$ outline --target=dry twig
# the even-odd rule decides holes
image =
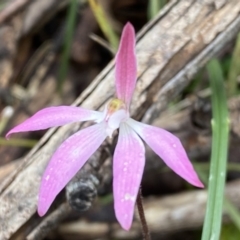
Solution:
[[[11,17],[17,12],[21,11],[25,6],[31,2],[30,0],[14,0],[3,9],[1,10],[0,15],[0,24],[1,24],[5,21],[9,19]]]
[[[189,191],[178,194],[162,197],[144,199],[144,205],[146,218],[152,233],[163,234],[171,233],[171,232],[189,229],[194,229],[200,227],[204,220],[205,211],[207,196],[207,190],[198,190],[196,191]],[[102,237],[106,237],[123,240],[126,239],[138,239],[141,234],[141,227],[139,221],[135,221],[129,232],[124,231],[118,224],[97,223],[87,222],[83,220],[80,220],[73,223],[68,223],[60,225],[58,230],[64,238],[65,237],[70,236],[83,237],[89,240]],[[240,179],[227,184],[225,192],[228,199],[240,209],[240,204],[239,200],[240,196],[239,188],[240,184]],[[229,218],[224,210],[223,222],[229,222]]]

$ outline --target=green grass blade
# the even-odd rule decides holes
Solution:
[[[6,1],[0,1],[0,11],[3,10],[6,5]]]
[[[117,50],[118,45],[119,43],[119,39],[113,30],[112,27],[107,18],[103,8],[102,7],[96,0],[88,0],[89,2],[89,4],[99,25],[103,33],[108,40],[110,44],[112,49]]]
[[[222,216],[223,201],[224,197],[224,192],[226,173],[226,168],[228,148],[229,130],[229,123],[227,105],[227,100],[225,94],[222,70],[218,61],[216,60],[211,60],[207,66],[212,94],[211,96],[212,102],[213,119],[212,120],[212,146],[211,161],[210,166],[208,198],[207,202],[207,206],[202,235],[202,240],[219,240],[221,228]]]
[[[210,165],[209,163],[197,163],[195,161],[193,164],[195,169],[196,168],[199,172],[202,171],[209,171]],[[227,171],[229,171],[240,172],[240,163],[230,163],[230,161],[227,165]],[[169,170],[170,172],[170,169]]]
[[[167,0],[150,0],[148,4],[148,18],[151,19],[156,15],[157,15],[157,14],[160,10],[167,2]]]
[[[62,57],[60,67],[58,81],[58,90],[60,93],[62,92],[63,84],[66,78],[68,70],[70,53],[73,36],[76,20],[77,12],[78,0],[71,0],[71,2],[69,6],[67,17],[67,21],[65,31],[66,32],[64,42]]]
[[[240,63],[240,33],[239,33],[237,38],[231,61],[228,75],[227,88],[228,92],[228,96],[234,96],[237,92],[237,77],[239,76],[240,72],[240,67],[239,69]]]
[[[228,200],[225,196],[224,203],[224,207],[231,219],[234,224],[238,229],[240,232],[240,217],[238,209],[236,208],[234,204],[232,204],[230,200]]]
[[[227,213],[235,226],[240,232],[240,215],[238,210],[235,206],[228,198],[224,196],[224,208]],[[196,169],[198,174],[205,185],[207,188],[208,183],[207,182],[207,174],[204,172],[200,170],[199,166],[195,166],[194,164],[195,169]],[[238,165],[240,165],[239,163]]]
[[[0,137],[0,146],[11,146],[22,147],[31,148],[38,142],[37,140],[27,139],[16,139],[12,138],[8,140],[5,139]]]
[[[222,227],[221,236],[220,240],[238,240],[240,235],[240,233],[238,229],[237,229],[235,225],[231,224],[224,224]]]

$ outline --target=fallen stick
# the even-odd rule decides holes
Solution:
[[[144,198],[144,205],[145,213],[150,230],[154,234],[166,234],[178,231],[194,229],[199,228],[203,224],[207,197],[207,190],[195,190],[181,193],[162,197]],[[89,239],[89,240],[103,237],[107,237],[110,239],[117,239],[121,240],[128,239],[138,239],[141,234],[141,227],[139,222],[136,218],[129,232],[124,231],[118,224],[114,224],[95,222],[89,222],[85,220],[81,220],[70,223],[61,224],[57,229],[63,238],[67,239],[67,236],[74,236],[79,238]],[[225,193],[227,198],[239,209],[240,208],[240,204],[239,200],[240,196],[239,188],[240,184],[240,180],[236,180],[226,185]],[[223,222],[228,223],[229,218],[224,210],[223,215]]]

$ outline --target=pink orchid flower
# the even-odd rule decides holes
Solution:
[[[58,194],[82,167],[90,157],[99,147],[108,136],[111,137],[113,132],[119,128],[119,136],[113,158],[113,183],[114,205],[116,217],[120,224],[125,230],[129,230],[132,223],[134,212],[134,208],[142,177],[145,163],[145,148],[142,139],[148,144],[156,154],[160,156],[167,165],[180,176],[193,185],[199,187],[203,187],[179,139],[170,133],[162,129],[144,124],[130,118],[129,107],[136,83],[137,69],[135,50],[135,34],[133,26],[128,22],[123,30],[118,52],[116,56],[115,78],[116,92],[117,97],[109,102],[103,112],[88,110],[79,107],[63,106],[46,108],[41,110],[21,124],[17,126],[7,133],[7,137],[13,133],[38,130],[62,125],[74,122],[92,120],[98,123],[79,131],[63,142],[53,155],[43,175],[41,182],[38,200],[38,212],[41,217],[47,212],[50,206]]]

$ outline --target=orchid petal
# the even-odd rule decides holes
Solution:
[[[130,125],[152,149],[156,154],[160,156],[165,163],[176,173],[190,183],[195,186],[200,187],[204,187],[197,175],[179,139],[175,136],[169,132],[163,129],[144,124],[136,121],[132,119],[129,119],[128,122]]]
[[[57,195],[82,167],[92,154],[96,151],[107,136],[105,131],[106,123],[102,122],[103,123],[96,124],[90,127],[84,129],[76,133],[63,142],[54,154],[47,167],[43,175],[41,182],[39,194],[38,205],[38,212],[40,216],[43,216],[47,211]]]
[[[127,23],[123,30],[119,48],[118,52],[116,56],[115,76],[115,80],[117,97],[122,100],[123,100],[127,107],[128,109],[135,88],[137,75],[137,66],[135,50],[135,34],[133,26],[129,23]]]
[[[74,122],[91,120],[95,120],[102,117],[102,113],[101,112],[89,110],[77,107],[65,106],[60,106],[58,107],[51,107],[43,109],[34,114],[34,115],[12,129],[7,133],[6,137],[8,138],[10,134],[15,133],[21,132],[41,130],[53,127],[65,125],[65,124]]]
[[[140,183],[142,178],[145,162],[145,149],[144,145],[142,141],[139,137],[125,122],[120,125],[120,131],[117,145],[114,153],[113,172],[113,181],[114,203],[115,213],[117,219],[121,225],[125,230],[129,230],[131,226],[133,218],[134,210],[135,203],[139,189]]]

